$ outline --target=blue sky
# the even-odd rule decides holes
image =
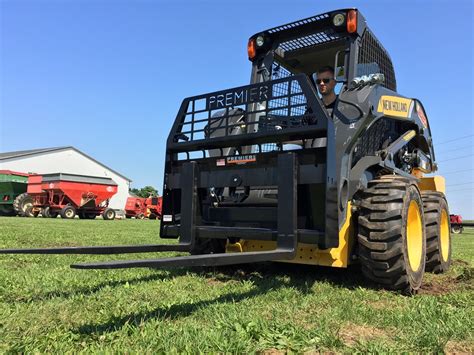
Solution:
[[[249,36],[261,30],[338,8],[358,7],[367,19],[369,25],[391,55],[397,76],[398,91],[403,95],[420,99],[426,108],[432,129],[440,172],[446,175],[451,212],[474,220],[474,175],[473,54],[473,6],[471,0],[445,1],[232,1],[103,1],[64,0],[46,1],[0,0],[0,151],[8,151],[57,146],[72,145],[132,179],[135,187],[154,185],[161,191],[165,141],[181,102],[185,97],[247,84],[250,77],[250,63],[247,58],[246,45]]]

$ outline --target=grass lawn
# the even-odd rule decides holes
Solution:
[[[68,268],[71,262],[148,257],[152,254],[115,256],[80,256],[0,255],[0,352],[75,352],[79,351],[162,352],[226,352],[327,351],[341,352],[366,351],[474,352],[474,289],[473,274],[474,252],[474,228],[466,228],[464,233],[453,237],[453,266],[446,275],[426,274],[423,289],[414,298],[375,288],[362,277],[357,267],[346,270],[271,263],[213,269],[162,270],[138,269],[105,271],[75,270]],[[0,218],[0,248],[17,247],[75,245],[101,245],[168,242],[157,238],[159,222],[144,220],[75,220],[19,218]],[[162,253],[169,256],[175,253]]]

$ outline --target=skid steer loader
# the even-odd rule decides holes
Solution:
[[[161,238],[179,238],[178,244],[98,247],[70,247],[47,249],[9,249],[0,253],[73,254],[108,254],[177,251],[191,253],[187,256],[77,264],[70,266],[80,269],[106,269],[144,267],[158,268],[226,265],[270,261],[318,265],[342,268],[357,262],[366,277],[389,289],[413,292],[420,288],[424,271],[441,272],[448,270],[451,259],[450,221],[443,177],[424,177],[437,170],[430,128],[424,108],[419,100],[397,94],[394,68],[387,52],[369,28],[361,12],[356,9],[341,9],[262,31],[249,38],[247,49],[252,66],[251,81],[249,85],[187,98],[183,101],[166,143]],[[313,75],[322,66],[333,66],[341,90],[331,115],[325,108],[316,91]]]

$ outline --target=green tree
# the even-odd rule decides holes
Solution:
[[[154,197],[159,196],[158,192],[157,188],[156,190],[153,186],[146,186],[144,187],[139,189],[135,188],[130,189],[130,192],[135,195],[139,197],[147,198],[150,197]]]

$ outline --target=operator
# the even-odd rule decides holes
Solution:
[[[329,66],[324,66],[317,71],[316,76],[316,81],[318,92],[320,93],[322,101],[329,115],[332,116],[333,110],[335,106],[336,101],[338,97],[334,91],[336,85],[336,81],[334,77],[335,72],[333,67]],[[324,147],[327,143],[326,138],[315,138],[305,143],[305,148],[318,147]]]
[[[336,81],[334,78],[334,68],[330,66],[324,66],[318,70],[316,82],[318,90],[322,97],[323,104],[328,111],[331,116],[335,105],[337,98],[337,96],[334,91],[336,85]]]

